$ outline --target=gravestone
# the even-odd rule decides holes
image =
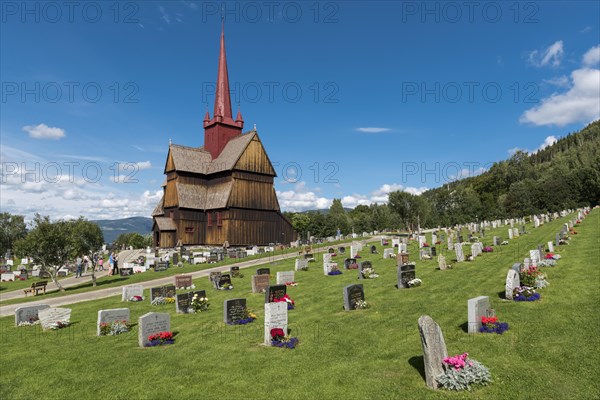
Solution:
[[[270,268],[260,268],[256,270],[256,275],[270,275]]]
[[[551,240],[550,242],[549,240],[548,245],[548,251],[551,253],[555,252],[554,251],[554,245]]]
[[[435,246],[431,247],[431,255],[432,257],[436,257],[437,255],[437,250]]]
[[[178,275],[176,276],[175,277],[175,285],[176,289],[188,288],[192,286],[192,275]]]
[[[494,236],[493,239],[493,245],[495,246],[499,246],[500,244],[500,238],[498,236]]]
[[[179,254],[177,253],[173,253],[172,257],[172,261],[173,265],[177,265],[179,262]]]
[[[452,250],[454,249],[454,245],[453,242],[452,237],[449,236],[447,239],[448,250]]]
[[[165,286],[158,287],[152,288],[150,290],[150,301],[152,302],[155,298],[159,297],[168,298],[175,298],[176,290],[175,286],[173,285],[167,285]]]
[[[328,253],[331,254],[335,254],[335,251],[333,247],[331,247],[328,249]]]
[[[265,290],[270,284],[269,279],[269,275],[256,275],[252,276],[252,293],[259,293]]]
[[[295,270],[298,271],[304,269],[308,267],[308,260],[304,259],[296,259],[295,262]]]
[[[383,259],[389,259],[392,254],[393,256],[394,249],[392,248],[385,248],[383,254]]]
[[[510,269],[507,274],[506,280],[505,291],[505,298],[508,300],[513,300],[513,292],[515,288],[520,287],[520,281],[519,274],[515,271],[512,269]]]
[[[523,267],[524,267],[523,264],[519,263],[514,263],[511,268],[513,270],[518,273],[520,273]]]
[[[559,245],[560,239],[560,235],[557,233],[555,236],[555,246],[558,247]]]
[[[216,288],[219,289],[226,286],[227,285],[232,285],[231,278],[232,277],[228,274],[221,274],[217,282],[217,284]]]
[[[341,254],[345,254],[346,248],[344,246],[340,246],[338,249],[339,253]]]
[[[271,335],[270,333],[271,329],[282,329],[285,334],[287,334],[288,314],[287,303],[283,302],[276,303],[265,303],[264,310],[265,308],[264,337],[264,344],[271,347]]]
[[[306,253],[305,255],[304,253],[304,257],[307,261],[308,260],[314,259],[314,255],[311,253]]]
[[[176,312],[185,314],[189,313],[189,309],[190,309],[193,298],[196,294],[201,298],[205,298],[206,294],[205,290],[198,290],[200,291],[195,291],[179,294],[176,295]]]
[[[481,317],[487,317],[491,316],[489,296],[480,296],[468,300],[468,333],[477,333],[482,326]]]
[[[529,252],[531,261],[531,265],[536,266],[536,268],[538,264],[541,260],[541,258],[539,250],[535,249],[537,250],[530,250]]]
[[[335,270],[339,270],[338,265],[337,263],[325,263],[323,267],[324,275],[329,275],[329,273],[335,271]]]
[[[475,243],[471,245],[471,253],[473,257],[474,258],[475,258],[479,255],[480,251],[480,249],[477,243]]]
[[[520,234],[523,235],[526,233],[525,227],[526,226],[522,225],[521,226]]]
[[[441,254],[438,257],[438,266],[440,270],[445,270],[447,269],[447,265],[445,257]]]
[[[213,287],[214,288],[218,288],[218,283],[221,276],[221,272],[210,272],[208,277]]]
[[[541,260],[543,255],[544,255],[545,251],[544,251],[545,249],[543,244],[539,244],[537,247],[538,252],[540,256],[540,260]]]
[[[362,271],[367,268],[373,268],[372,265],[373,264],[369,261],[364,261],[359,264],[358,275],[359,280],[364,278],[363,273]]]
[[[50,306],[45,304],[39,304],[41,305],[25,306],[19,307],[15,309],[15,326],[18,326],[19,323],[24,322],[31,323],[39,320],[38,311],[50,308]]]
[[[236,299],[230,299],[224,301],[224,313],[223,317],[226,324],[233,324],[241,320],[246,318],[247,313],[246,298],[238,298]]]
[[[287,286],[285,284],[279,285],[271,285],[266,288],[265,293],[265,303],[268,303],[273,302],[274,299],[278,299],[283,298],[286,294],[287,290]]]
[[[362,284],[356,284],[350,285],[344,287],[343,293],[344,297],[344,309],[347,311],[356,310],[356,303],[359,301],[364,301],[365,298],[364,293],[364,289]]]
[[[398,265],[402,265],[410,263],[409,262],[409,254],[407,253],[401,253],[397,255],[397,259]]]
[[[130,312],[129,308],[119,308],[115,309],[100,310],[98,311],[97,326],[97,336],[101,335],[100,327],[101,323],[111,323],[117,321],[126,321],[126,324],[129,324],[130,316]]]
[[[456,245],[455,243],[455,250],[456,258],[457,262],[464,262],[465,259],[461,243],[457,243]]]
[[[438,389],[438,384],[435,378],[444,373],[443,363],[443,359],[448,357],[447,350],[442,331],[437,323],[430,316],[421,316],[418,320],[418,326],[422,344],[424,367],[427,386],[433,389]]]
[[[295,282],[295,275],[294,271],[283,271],[281,272],[277,272],[276,279],[277,284],[279,285],[283,284],[284,285],[287,283]]]
[[[513,237],[516,238],[520,236],[519,233],[519,232],[518,228],[513,228]]]
[[[372,245],[370,249],[372,255],[373,254],[377,254],[377,249],[375,245]]]
[[[128,285],[130,286],[126,286],[122,287],[122,300],[120,301],[127,301],[133,297],[134,296],[143,296],[143,291],[144,289],[142,285]]]
[[[240,267],[238,266],[231,266],[230,269],[230,274],[232,278],[236,278],[240,277]]]
[[[347,269],[358,269],[358,267],[357,260],[354,258],[346,258],[344,262],[344,268]]]
[[[512,240],[514,236],[513,235],[513,231],[512,229],[508,229],[508,236],[510,240]]]
[[[458,236],[458,243],[463,243],[464,241],[464,239],[462,235],[460,233]]]
[[[46,308],[38,311],[38,317],[43,330],[50,329],[53,323],[58,322],[62,322],[69,323],[70,321],[71,309],[65,308]]]
[[[167,332],[171,331],[170,324],[170,314],[166,313],[161,313],[149,312],[138,318],[138,343],[139,347],[144,347],[149,342],[148,337],[161,332]]]
[[[416,278],[416,271],[415,273],[416,266],[413,262],[405,265],[398,266],[397,270],[398,274],[397,281],[397,288],[400,289],[405,288],[409,288],[408,282]]]
[[[324,264],[330,262],[332,258],[331,254],[323,254],[323,262]]]

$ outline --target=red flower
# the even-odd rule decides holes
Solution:
[[[283,338],[285,335],[283,329],[279,328],[274,328],[270,331],[272,339],[276,339]]]

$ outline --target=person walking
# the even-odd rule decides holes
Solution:
[[[117,275],[119,274],[118,263],[118,255],[115,254],[113,260],[114,258],[114,274]]]
[[[99,270],[100,271],[104,271],[103,258],[99,258],[98,262]]]
[[[75,278],[82,277],[82,260],[80,256],[77,256],[76,261],[76,269],[77,267]]]
[[[110,256],[109,257],[109,270],[108,275],[111,276],[113,275],[115,262],[114,259],[114,252],[111,252]]]

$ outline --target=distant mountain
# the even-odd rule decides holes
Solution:
[[[143,235],[151,234],[153,221],[152,218],[144,217],[130,217],[130,218],[111,220],[101,220],[91,221],[98,224],[103,233],[104,241],[109,244],[116,240],[119,235],[126,233],[136,232]]]

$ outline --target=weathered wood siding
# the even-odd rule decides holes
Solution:
[[[268,175],[275,176],[276,174],[267,155],[267,154],[259,139],[255,136],[246,148],[238,160],[234,168],[236,170],[248,171]]]

